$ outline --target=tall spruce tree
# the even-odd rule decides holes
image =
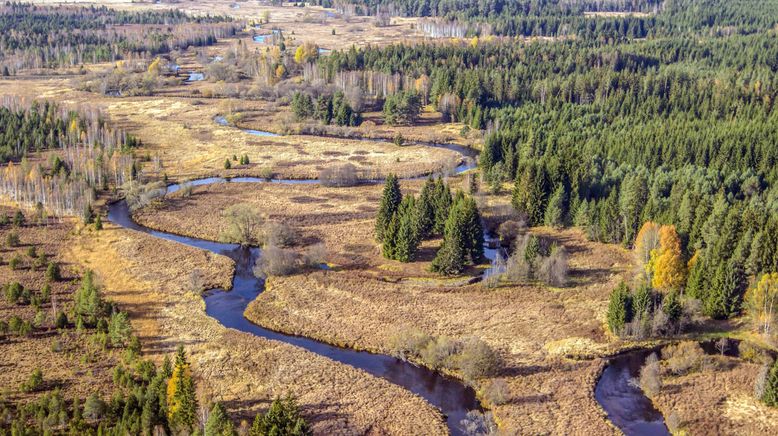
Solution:
[[[550,227],[559,228],[563,227],[565,223],[566,210],[567,206],[567,193],[564,184],[560,183],[549,200],[545,213],[544,220],[545,225]]]
[[[420,239],[427,239],[431,234],[435,225],[436,214],[435,201],[435,180],[430,176],[425,183],[419,195],[419,198],[416,204],[417,206],[417,231]]]
[[[402,262],[409,262],[414,260],[417,252],[420,241],[418,230],[418,223],[416,203],[414,196],[407,195],[403,198],[398,210],[393,221],[394,225],[390,226],[391,230],[394,234],[392,237],[394,246],[391,254],[391,258]]]
[[[448,219],[451,206],[453,201],[450,189],[447,184],[445,184],[441,178],[437,178],[435,182],[434,189],[433,201],[435,212],[435,221],[433,227],[432,233],[436,235],[443,234]]]
[[[629,289],[625,282],[621,282],[611,293],[609,300],[607,315],[607,321],[609,330],[614,334],[621,335],[625,325],[631,321],[633,316],[632,301],[632,297]]]
[[[376,220],[375,231],[375,236],[377,241],[382,242],[386,231],[399,207],[402,200],[402,195],[397,177],[393,174],[389,174],[385,181],[383,192]]]

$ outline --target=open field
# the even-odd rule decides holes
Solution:
[[[55,99],[63,104],[76,106],[88,103],[104,110],[117,125],[130,131],[142,140],[145,148],[138,153],[161,157],[164,168],[157,171],[148,165],[148,171],[161,176],[163,172],[173,179],[195,178],[205,176],[265,176],[269,174],[279,178],[316,178],[321,169],[344,164],[351,164],[368,177],[379,177],[389,172],[404,176],[420,175],[457,165],[460,161],[459,154],[448,150],[421,146],[398,147],[390,143],[300,136],[256,137],[232,127],[219,125],[212,119],[229,108],[229,101],[158,97],[110,98],[72,90],[67,79],[47,79],[39,81],[24,81],[25,86],[20,89],[18,80],[0,81],[0,95],[20,95],[30,99]],[[242,166],[236,165],[230,170],[224,170],[224,161],[234,155],[248,154],[251,164]],[[251,107],[258,111],[269,110],[265,102],[240,102],[241,106]]]
[[[200,269],[206,287],[230,285],[232,263],[229,259],[142,234],[110,226],[95,236],[84,236],[74,241],[69,258],[95,271],[105,287],[105,294],[128,310],[144,345],[144,352],[151,355],[173,351],[178,344],[184,344],[190,354],[194,372],[215,399],[221,401],[241,418],[248,419],[275,396],[291,393],[296,395],[305,416],[312,421],[313,429],[318,433],[375,434],[406,434],[419,431],[425,434],[444,434],[446,430],[439,412],[408,391],[349,367],[283,343],[270,341],[224,328],[205,314],[202,298],[186,288],[191,270]]]
[[[38,296],[45,283],[44,274],[46,266],[33,268],[34,261],[27,253],[33,246],[38,253],[44,253],[52,260],[62,262],[62,280],[50,283],[51,291],[50,302],[45,302],[39,307],[44,317],[43,323],[27,335],[0,334],[0,382],[2,401],[16,401],[26,403],[39,396],[40,392],[22,393],[19,388],[36,368],[43,370],[44,386],[42,392],[50,392],[59,387],[65,398],[85,398],[93,393],[104,394],[111,392],[111,376],[114,365],[121,359],[122,350],[106,350],[92,342],[88,332],[78,332],[72,327],[59,330],[54,327],[57,312],[71,306],[81,270],[78,265],[67,263],[66,250],[74,225],[73,220],[62,222],[52,222],[47,225],[28,224],[21,227],[3,226],[0,230],[3,246],[1,250],[0,282],[4,285],[15,281]],[[13,316],[31,323],[36,319],[36,308],[31,304],[13,304],[3,295],[0,301],[0,321],[8,323]],[[18,246],[10,247],[5,243],[10,233],[18,235],[20,242]],[[17,255],[22,263],[16,269],[12,269],[9,263]],[[15,210],[8,207],[0,207],[0,214],[12,214]]]
[[[728,357],[712,356],[712,363],[700,371],[681,376],[664,375],[662,391],[652,401],[666,417],[675,414],[682,428],[693,434],[775,434],[778,430],[778,411],[766,406],[755,398],[753,393],[756,375],[759,371],[759,365]]]

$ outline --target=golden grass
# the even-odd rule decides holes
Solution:
[[[185,344],[190,353],[195,374],[217,400],[224,401],[230,410],[246,417],[265,407],[272,397],[290,392],[297,396],[305,415],[312,420],[314,432],[326,434],[338,433],[359,434],[370,432],[381,434],[445,434],[446,430],[440,413],[420,398],[403,389],[363,372],[286,344],[227,329],[205,314],[202,298],[186,290],[187,277],[192,269],[200,269],[209,286],[225,286],[230,282],[232,262],[225,258],[109,225],[96,236],[83,236],[73,244],[70,255],[73,260],[95,270],[105,287],[106,294],[128,310],[144,341],[144,352],[154,355],[171,351],[179,344]]]

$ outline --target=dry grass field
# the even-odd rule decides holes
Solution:
[[[45,318],[40,326],[29,335],[0,334],[0,397],[4,401],[11,401],[25,403],[58,387],[65,398],[85,398],[93,393],[104,394],[111,392],[111,376],[114,365],[121,359],[121,350],[105,350],[90,341],[89,333],[77,333],[73,327],[58,332],[54,327],[54,321],[58,310],[64,310],[73,303],[73,294],[77,288],[81,270],[80,266],[67,263],[65,252],[74,227],[72,220],[41,225],[26,224],[21,227],[5,225],[0,228],[0,236],[3,247],[0,251],[0,283],[5,285],[16,281],[39,296],[45,282],[45,266],[33,269],[34,262],[27,253],[32,246],[39,253],[45,253],[49,259],[62,262],[62,281],[52,281],[50,302],[43,302],[40,309]],[[26,321],[34,322],[37,312],[33,304],[16,304],[8,302],[4,293],[0,298],[0,321],[9,322],[13,316]],[[40,393],[24,393],[20,391],[20,385],[27,380],[36,368],[43,370],[44,385]],[[10,233],[18,235],[20,242],[16,247],[9,247],[6,242]],[[16,255],[21,259],[20,266],[13,270],[9,264]],[[15,209],[0,206],[0,214],[13,214]]]
[[[391,335],[411,327],[431,334],[453,337],[479,336],[501,352],[507,366],[497,377],[507,380],[511,401],[494,409],[502,428],[509,432],[532,433],[550,431],[560,433],[571,426],[601,433],[612,431],[592,395],[594,383],[605,362],[598,358],[580,361],[566,359],[571,356],[604,356],[618,347],[602,331],[609,290],[629,271],[631,256],[620,247],[588,242],[578,230],[555,232],[541,228],[533,230],[555,239],[571,252],[571,286],[557,289],[533,284],[504,286],[489,290],[478,284],[459,286],[436,278],[426,270],[437,246],[431,242],[421,260],[407,265],[382,259],[372,237],[373,218],[381,187],[331,188],[322,187],[232,183],[196,188],[189,198],[172,197],[135,215],[146,226],[215,240],[226,224],[221,216],[213,211],[240,202],[254,203],[273,220],[281,220],[302,230],[302,241],[325,241],[334,269],[269,279],[266,290],[248,308],[246,317],[266,327],[360,349],[387,352]],[[405,193],[417,190],[419,182],[404,182]]]
[[[154,356],[173,351],[178,344],[184,344],[190,354],[194,373],[216,401],[223,401],[230,410],[247,419],[260,409],[264,409],[273,397],[289,393],[296,394],[304,415],[312,421],[314,431],[321,434],[446,434],[446,429],[440,413],[420,398],[403,389],[363,372],[283,343],[267,340],[225,328],[205,314],[201,296],[186,289],[190,272],[194,269],[200,270],[206,286],[229,286],[233,264],[229,259],[146,235],[110,226],[96,235],[85,235],[73,241],[67,258],[94,270],[105,287],[105,294],[130,312],[134,328],[138,331],[147,354]]]
[[[681,376],[666,375],[663,379],[663,387],[659,395],[652,400],[659,410],[667,417],[674,413],[682,429],[693,435],[700,434],[778,434],[778,411],[766,406],[755,398],[753,393],[756,375],[759,371],[759,365],[728,357],[713,356],[711,365],[700,371]]]

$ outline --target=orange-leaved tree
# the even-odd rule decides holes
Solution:
[[[686,267],[681,251],[681,242],[674,225],[665,225],[660,228],[659,233],[659,248],[655,259],[653,263],[653,269],[652,286],[657,289],[664,290],[679,289],[685,284],[687,271]]]

